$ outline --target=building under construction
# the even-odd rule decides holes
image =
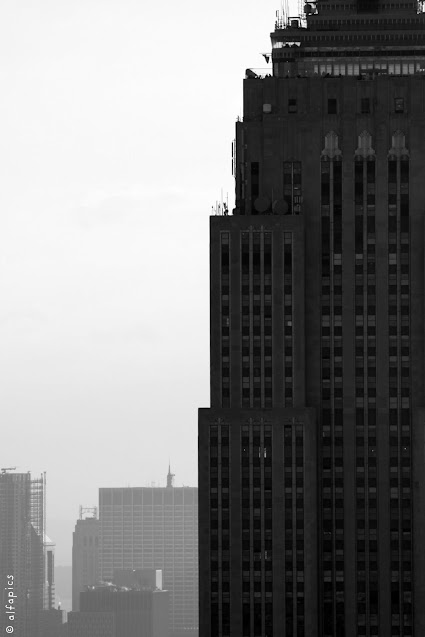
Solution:
[[[33,479],[30,473],[13,473],[11,469],[2,469],[0,475],[0,578],[4,611],[0,615],[0,628],[3,633],[12,633],[8,627],[13,627],[13,633],[22,637],[42,637],[39,633],[39,624],[40,614],[43,608],[44,584],[44,541],[45,519],[45,474]]]

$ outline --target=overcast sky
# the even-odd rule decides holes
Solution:
[[[0,104],[0,156],[2,181],[0,200],[0,418],[2,430],[1,467],[17,466],[18,471],[47,472],[48,497],[47,532],[57,542],[57,564],[71,564],[71,536],[80,505],[97,505],[98,487],[164,485],[170,458],[177,486],[197,484],[197,407],[209,406],[209,349],[208,228],[211,205],[228,191],[230,208],[234,201],[230,151],[236,117],[242,113],[242,79],[246,67],[266,67],[261,53],[270,51],[269,33],[273,30],[278,0],[220,0],[205,5],[194,0],[154,2],[139,0],[2,0],[0,34],[2,100]]]

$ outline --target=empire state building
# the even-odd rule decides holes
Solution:
[[[200,637],[336,637],[425,635],[425,310],[424,306],[425,126],[425,16],[420,3],[410,0],[320,0],[306,5],[302,17],[278,20],[272,35],[272,70],[263,76],[248,68],[244,85],[244,118],[237,123],[234,162],[237,200],[232,214],[210,218],[211,407],[199,410],[199,497]]]

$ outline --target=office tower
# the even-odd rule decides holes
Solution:
[[[45,581],[44,610],[50,610],[55,608],[55,588],[54,579],[55,557],[55,543],[45,534],[44,543],[44,552],[45,566],[44,564]]]
[[[424,404],[424,240],[423,167],[425,163],[425,22],[422,4],[408,0],[388,4],[385,0],[318,0],[317,4],[307,3],[300,18],[278,20],[272,35],[272,68],[263,76],[249,69],[244,84],[244,116],[237,124],[234,158],[237,203],[232,215],[211,217],[211,408],[199,410],[200,559],[200,636],[303,636],[425,635]]]
[[[112,584],[92,587],[87,591],[80,594],[80,612],[72,612],[68,614],[69,637],[168,637],[169,633],[168,622],[168,591],[158,590],[140,590],[124,588]]]
[[[86,590],[87,585],[92,586],[98,584],[100,580],[99,559],[99,540],[100,524],[97,518],[97,507],[86,508],[80,506],[80,516],[77,521],[73,535],[72,558],[72,607],[73,611],[79,611],[79,605],[80,593]]]
[[[176,636],[182,631],[196,630],[198,626],[198,509],[197,487],[174,487],[170,470],[167,479],[167,487],[119,488],[102,488],[99,493],[100,511],[100,558],[101,580],[112,581],[114,570],[121,569],[161,569],[163,573],[163,587],[170,592],[170,614],[169,618],[170,632]]]
[[[33,480],[30,473],[9,473],[14,469],[1,469],[0,480],[0,577],[2,593],[2,611],[0,615],[0,629],[4,634],[13,632],[23,637],[39,637],[39,617],[43,608],[44,594],[44,538],[45,516],[45,475]]]

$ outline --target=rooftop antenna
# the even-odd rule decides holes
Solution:
[[[82,505],[80,505],[79,510],[79,520],[91,518],[96,519],[97,519],[97,513],[98,511],[96,506],[90,507],[85,507]]]
[[[170,462],[169,460],[169,465],[167,479],[167,487],[173,487],[174,485],[174,480],[175,474],[171,473]]]
[[[289,0],[282,0],[282,9],[284,26],[286,26],[287,21],[289,16]]]

